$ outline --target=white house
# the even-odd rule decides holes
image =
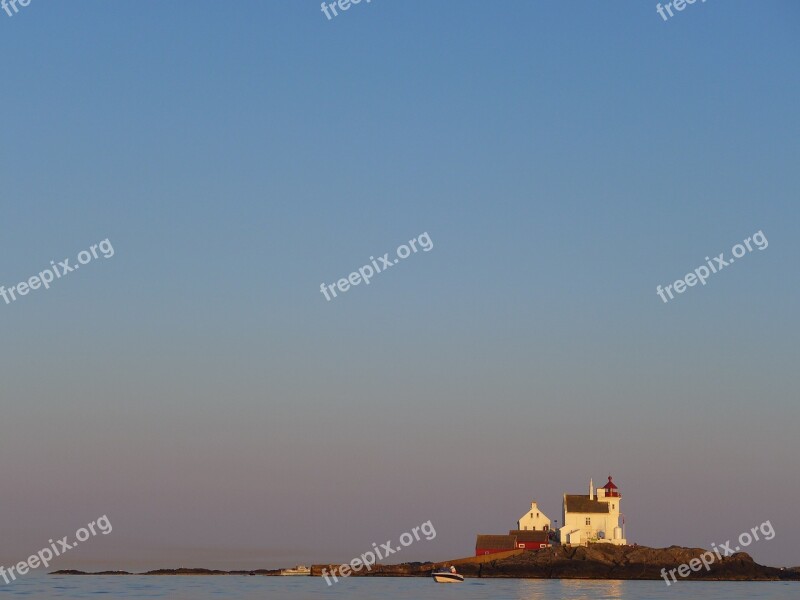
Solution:
[[[545,531],[550,529],[551,523],[550,519],[538,508],[536,501],[532,501],[530,510],[525,513],[517,522],[517,530]]]
[[[617,545],[627,545],[623,529],[620,525],[620,508],[621,494],[609,475],[607,484],[595,492],[593,483],[590,479],[588,495],[574,495],[564,494],[562,509],[563,525],[559,530],[561,544],[576,545],[585,544],[591,542],[605,542]]]

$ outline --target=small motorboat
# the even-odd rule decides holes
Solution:
[[[436,570],[432,572],[433,579],[438,583],[449,583],[464,582],[464,576],[457,573],[455,567],[451,566],[450,567]]]

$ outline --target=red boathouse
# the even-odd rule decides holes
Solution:
[[[475,555],[478,556],[486,555],[513,550],[515,550],[517,546],[516,542],[517,538],[513,535],[477,535]]]

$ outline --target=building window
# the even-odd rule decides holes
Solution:
[[[588,526],[591,525],[591,518],[587,517],[585,520],[585,524]]]
[[[531,513],[530,516],[530,518],[533,518],[533,513]]]
[[[612,510],[615,510],[615,506],[616,505],[612,504]]]

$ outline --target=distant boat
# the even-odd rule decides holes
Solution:
[[[307,567],[303,565],[298,565],[289,569],[282,569],[279,575],[286,576],[308,576],[311,574],[311,570]]]
[[[432,572],[433,579],[438,583],[449,583],[464,582],[464,576],[455,572],[455,567],[451,567],[448,569],[440,569]]]

